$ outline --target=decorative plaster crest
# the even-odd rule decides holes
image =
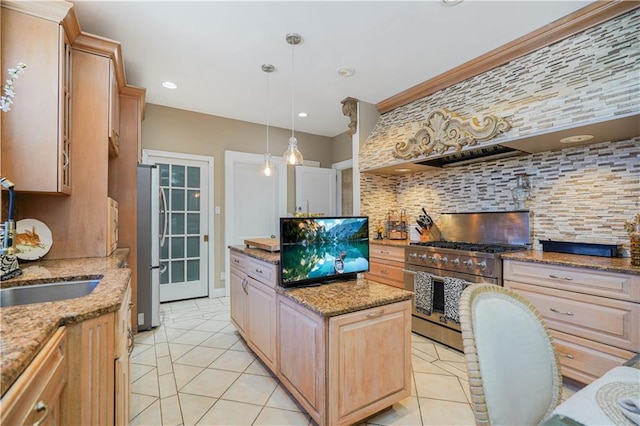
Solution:
[[[358,100],[351,97],[347,97],[341,101],[343,115],[347,116],[350,120],[348,134],[352,135],[356,132],[357,124],[357,114]]]
[[[415,135],[407,141],[398,142],[393,151],[393,157],[401,159],[410,159],[422,156],[427,156],[434,152],[442,154],[449,150],[461,151],[464,146],[472,146],[477,145],[479,141],[485,141],[493,138],[498,134],[508,131],[512,126],[504,119],[493,115],[480,118],[476,117],[465,119],[446,109],[438,108],[429,113],[425,122]]]

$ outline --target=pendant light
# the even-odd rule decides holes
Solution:
[[[286,42],[291,45],[292,49],[291,57],[292,59],[292,80],[291,84],[292,112],[292,120],[291,129],[292,133],[289,142],[288,148],[283,155],[286,164],[293,165],[303,165],[303,157],[297,146],[297,139],[295,138],[294,129],[295,112],[294,103],[295,72],[294,53],[294,46],[301,42],[301,35],[294,33],[286,34]]]
[[[267,131],[266,137],[267,143],[267,151],[264,155],[264,162],[260,169],[261,174],[268,177],[274,174],[275,170],[269,150],[270,116],[269,111],[270,113],[270,75],[275,69],[273,65],[269,64],[263,64],[261,68],[263,72],[267,73],[267,98],[266,107],[267,123],[266,127]]]

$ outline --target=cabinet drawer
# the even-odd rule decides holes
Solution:
[[[372,244],[370,246],[370,257],[383,259],[391,261],[395,261],[404,263],[404,247],[385,246]]]
[[[398,266],[398,264],[394,262],[370,261],[370,270],[367,275],[367,278],[376,281],[395,286],[400,288],[404,288],[404,279],[403,266]]]
[[[232,251],[231,253],[230,251],[230,263],[231,267],[233,267],[242,271],[246,271],[248,260],[247,256]]]
[[[559,355],[563,375],[586,384],[591,382],[601,376],[613,367],[619,366],[634,356],[634,352],[627,351],[556,331],[550,330]]]
[[[578,292],[581,293],[632,301],[640,302],[640,275],[623,274],[589,269],[543,264],[505,260],[503,270],[503,278],[507,280]]]
[[[247,273],[248,275],[265,284],[272,288],[276,287],[275,286],[277,274],[275,265],[260,261],[252,258],[249,260]]]
[[[639,304],[570,292],[508,281],[504,281],[504,286],[521,294],[534,305],[546,321],[549,328],[621,348],[640,352],[640,308]]]
[[[67,380],[67,363],[64,358],[67,352],[66,327],[60,327],[22,374],[4,395],[0,403],[0,424],[6,425],[21,424],[34,424],[40,420],[44,419],[43,424],[60,424],[60,394]],[[36,409],[39,405],[40,409]]]

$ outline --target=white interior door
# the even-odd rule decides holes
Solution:
[[[287,169],[281,158],[275,157],[271,158],[276,170],[275,174],[269,177],[263,176],[260,172],[260,167],[265,159],[263,155],[231,151],[225,151],[225,247],[232,245],[244,245],[244,239],[262,237],[279,236],[279,218],[286,215],[287,185]],[[226,270],[226,286],[228,295],[229,271],[229,257],[228,252],[225,256]]]
[[[326,216],[336,216],[336,170],[332,169],[303,166],[297,166],[295,174],[296,188],[296,211],[304,213],[322,213]]]
[[[146,162],[158,165],[160,173],[160,190],[164,192],[166,202],[167,220],[166,237],[164,245],[160,247],[160,301],[163,302],[208,296],[213,269],[210,265],[209,243],[211,226],[210,219],[211,208],[209,204],[212,196],[209,191],[209,185],[213,171],[213,160],[200,160],[188,155],[173,153],[166,153],[158,155],[147,154]]]

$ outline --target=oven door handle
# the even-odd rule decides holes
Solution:
[[[405,273],[412,274],[412,275],[416,275],[418,273],[415,271],[403,269],[402,271]]]
[[[443,282],[445,277],[440,276],[433,274],[430,273],[430,274],[435,281]],[[402,271],[404,272],[415,276],[416,275],[418,271],[409,270],[403,269]]]

